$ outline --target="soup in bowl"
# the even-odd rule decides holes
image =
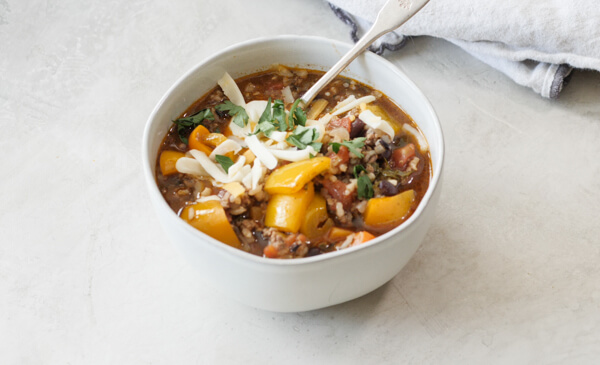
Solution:
[[[230,296],[255,307],[277,311],[298,311],[314,309],[350,300],[373,290],[393,277],[414,254],[432,221],[434,206],[438,198],[443,158],[443,140],[440,125],[430,104],[412,82],[389,62],[370,53],[361,56],[307,107],[298,98],[348,49],[347,45],[321,38],[285,36],[247,42],[227,49],[200,64],[178,81],[160,101],[148,121],[143,142],[144,171],[152,200],[162,224],[171,239],[207,280]]]

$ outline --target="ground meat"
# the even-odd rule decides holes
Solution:
[[[263,237],[270,243],[264,250],[267,257],[274,258],[292,258],[303,257],[308,253],[309,249],[308,241],[307,237],[300,233],[295,233],[287,235],[273,228],[265,228],[262,232]]]

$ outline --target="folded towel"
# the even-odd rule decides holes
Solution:
[[[371,48],[380,55],[385,49],[396,50],[404,45],[406,36],[431,36],[445,39],[457,45],[472,55],[502,72],[519,84],[529,87],[546,98],[557,98],[573,68],[600,70],[600,7],[597,0],[553,0],[535,1],[513,0],[431,0],[422,10],[396,31],[385,36]],[[337,16],[352,27],[352,35],[354,42],[368,29],[386,0],[329,0],[331,7]]]

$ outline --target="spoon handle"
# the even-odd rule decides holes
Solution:
[[[422,8],[430,0],[388,0],[379,12],[377,17],[373,25],[343,57],[327,72],[300,98],[305,106],[309,105],[321,90],[326,86],[361,53],[366,49],[377,39],[383,35],[398,28],[408,20]]]

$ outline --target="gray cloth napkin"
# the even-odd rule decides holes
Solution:
[[[380,54],[385,50],[397,50],[404,45],[406,36],[431,36],[445,39],[455,44],[477,58],[502,72],[519,84],[530,88],[546,98],[557,98],[573,68],[600,70],[600,2],[596,0],[550,0],[538,1],[516,0],[431,0],[422,10],[396,31],[385,36],[375,44],[372,50]],[[351,36],[355,42],[372,23],[386,0],[329,0],[331,8],[338,17],[352,27]]]

